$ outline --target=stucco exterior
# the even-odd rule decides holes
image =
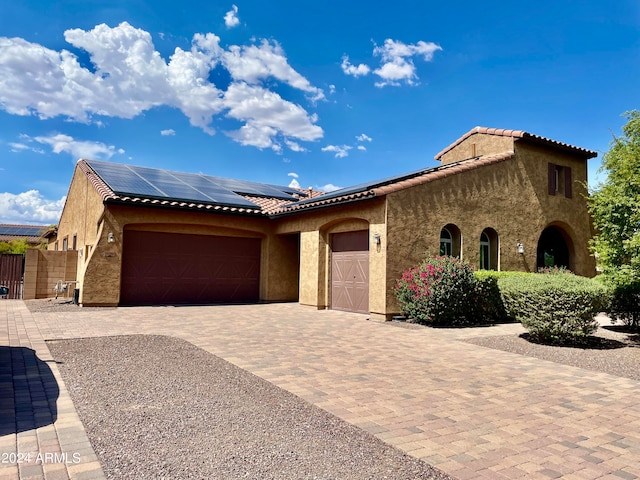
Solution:
[[[563,238],[566,265],[580,275],[595,275],[595,262],[588,249],[591,227],[586,201],[587,159],[596,156],[594,152],[518,131],[487,129],[477,127],[435,156],[443,166],[413,174],[371,183],[363,188],[321,196],[293,204],[275,203],[268,199],[254,199],[263,209],[252,210],[230,209],[118,196],[93,176],[85,164],[76,168],[56,237],[50,239],[49,250],[59,249],[64,239],[68,249],[74,237],[77,254],[77,279],[81,303],[85,305],[118,305],[120,300],[123,244],[125,230],[142,230],[200,235],[261,238],[259,297],[261,301],[296,301],[314,308],[331,308],[332,257],[331,240],[333,233],[368,231],[368,310],[373,317],[388,318],[399,312],[392,287],[403,271],[428,256],[440,254],[443,231],[453,232],[453,252],[476,268],[482,266],[503,270],[535,271],[540,262],[543,232],[551,230]],[[554,181],[558,192],[550,190]]]

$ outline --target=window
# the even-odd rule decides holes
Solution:
[[[567,198],[572,198],[572,173],[570,167],[562,166],[551,163],[548,163],[548,191],[549,195],[563,195]]]
[[[64,237],[62,245],[62,250],[65,251],[68,249],[68,237]]]
[[[74,234],[72,238],[72,250],[76,250],[77,248],[77,234]]]
[[[59,247],[58,249],[59,245],[57,240],[54,245],[54,250],[57,251],[58,251]]]
[[[497,232],[492,228],[485,228],[480,235],[480,269],[487,270],[499,270],[499,241]]]
[[[444,256],[444,255],[456,257],[460,259],[461,257],[461,253],[462,239],[460,230],[455,224],[447,224],[442,229],[440,233],[439,254]]]
[[[443,255],[452,256],[452,238],[451,234],[447,228],[443,228],[441,232],[440,239],[440,255],[445,256]]]

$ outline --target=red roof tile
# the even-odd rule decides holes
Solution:
[[[548,146],[570,151],[584,156],[587,158],[592,158],[597,156],[597,152],[557,141],[520,130],[514,130],[490,128],[478,126],[469,131],[450,145],[438,153],[434,158],[439,161],[442,156],[471,136],[477,134],[482,134],[502,136],[512,137],[517,141],[521,139],[527,141],[531,141],[548,145]]]

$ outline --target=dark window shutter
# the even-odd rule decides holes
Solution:
[[[564,167],[565,192],[565,197],[568,198],[572,198],[572,179],[571,168],[569,167]]]
[[[556,169],[556,165],[551,163],[548,163],[548,191],[549,195],[555,195],[556,193],[556,174],[555,176]]]

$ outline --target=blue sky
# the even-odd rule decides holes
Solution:
[[[498,2],[441,2],[397,0],[391,3],[355,1],[219,1],[111,0],[107,1],[73,0],[47,1],[24,0],[0,3],[0,223],[57,224],[77,159],[88,158],[285,185],[331,190],[436,165],[434,155],[475,126],[517,129],[604,153],[625,122],[622,112],[640,108],[640,4],[637,0],[603,1],[538,1],[510,5]],[[590,161],[590,183],[594,185],[601,157]]]

